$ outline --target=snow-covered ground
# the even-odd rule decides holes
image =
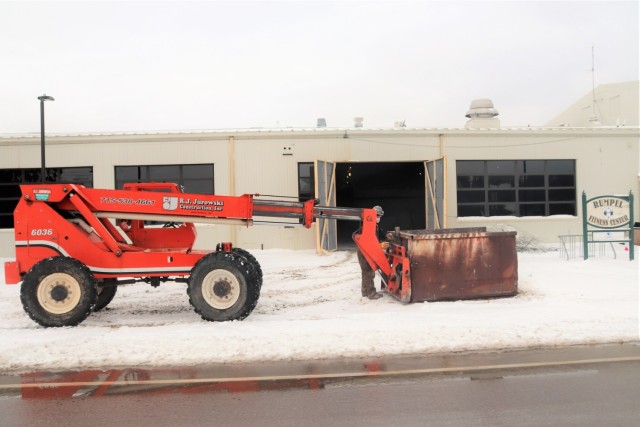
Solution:
[[[188,303],[185,284],[168,283],[156,288],[144,284],[123,286],[107,309],[93,314],[78,327],[45,329],[32,322],[22,310],[18,285],[6,285],[0,276],[0,372],[48,369],[170,366],[261,361],[393,355],[599,343],[639,341],[639,304],[638,261],[629,262],[627,252],[618,252],[618,259],[599,257],[587,261],[562,259],[557,251],[519,254],[519,295],[512,298],[403,305],[389,296],[373,301],[360,298],[360,271],[354,252],[339,252],[319,257],[313,251],[255,250],[254,254],[264,270],[264,282],[258,306],[245,321],[212,323],[201,320]]]

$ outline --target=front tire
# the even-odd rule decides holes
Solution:
[[[215,252],[204,256],[192,269],[188,284],[188,292],[190,303],[202,318],[209,321],[221,321],[240,320],[246,318],[256,306],[260,288],[256,280],[257,275],[252,264],[247,262],[245,258],[231,252]]]
[[[24,277],[20,294],[23,307],[28,316],[41,326],[48,327],[76,326],[88,317],[96,303],[97,297],[95,278],[87,267],[76,259],[65,257],[51,257],[38,262]]]
[[[255,274],[254,280],[258,283],[258,288],[260,289],[262,285],[263,281],[263,273],[260,265],[257,259],[248,251],[244,249],[240,248],[233,248],[233,252],[245,258],[253,266]]]

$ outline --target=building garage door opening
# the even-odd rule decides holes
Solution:
[[[383,236],[386,231],[392,230],[397,226],[404,230],[425,229],[425,171],[423,162],[370,162],[365,163],[340,163],[336,164],[335,186],[336,190],[336,206],[370,208],[376,205],[382,206],[384,215],[379,225],[379,236]],[[338,249],[347,249],[355,247],[351,234],[358,229],[360,223],[348,221],[337,221],[337,237]]]

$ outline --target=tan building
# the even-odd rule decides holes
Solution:
[[[547,127],[566,127],[623,126],[636,127],[640,125],[640,88],[639,81],[625,82],[599,85],[590,93],[586,95],[566,110],[547,123]]]
[[[509,226],[542,242],[557,242],[560,234],[582,234],[581,194],[595,195],[640,193],[640,135],[638,126],[600,127],[502,128],[486,102],[479,102],[469,112],[467,125],[460,129],[302,129],[100,135],[47,135],[47,169],[50,180],[79,182],[98,188],[116,188],[128,181],[177,181],[188,191],[232,195],[254,193],[304,198],[317,197],[324,203],[335,201],[339,206],[370,207],[380,204],[386,212],[381,227],[391,229],[396,225],[404,229],[489,226]],[[214,248],[219,241],[230,241],[238,247],[312,249],[321,242],[327,248],[346,247],[356,224],[339,221],[328,233],[289,225],[268,227],[258,226],[202,225],[198,227],[198,248]],[[40,137],[32,136],[0,137],[0,257],[13,257],[12,210],[18,197],[17,186],[19,182],[39,182]],[[479,128],[481,123],[490,123],[495,128]],[[637,197],[635,203],[636,217],[640,217]]]

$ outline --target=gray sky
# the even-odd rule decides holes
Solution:
[[[40,132],[38,96],[45,93],[57,99],[46,104],[46,132],[87,132],[148,131],[266,127],[315,127],[317,118],[324,117],[329,127],[352,127],[355,115],[364,117],[364,127],[392,127],[394,122],[405,120],[408,127],[463,127],[471,99],[492,98],[503,126],[542,125],[591,90],[591,45],[596,45],[596,85],[639,79],[639,1],[614,2],[486,1],[358,2],[247,2],[48,2],[0,1],[0,133]]]

